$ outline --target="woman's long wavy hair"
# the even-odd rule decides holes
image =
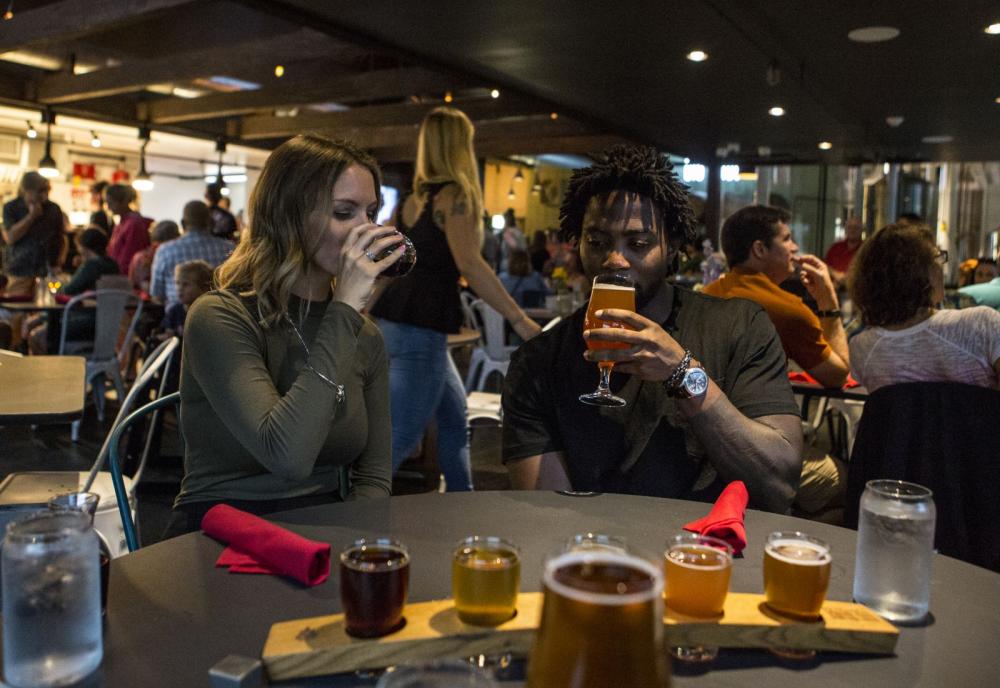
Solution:
[[[936,263],[939,253],[930,230],[926,226],[894,224],[884,227],[863,243],[852,261],[848,275],[849,294],[855,306],[860,310],[862,322],[867,326],[892,326],[904,323],[915,316],[922,310],[933,306],[933,293],[932,270],[938,269]]]
[[[452,182],[458,185],[465,200],[471,206],[470,211],[478,231],[482,231],[481,222],[483,202],[478,166],[473,146],[474,126],[467,116],[460,110],[448,107],[437,107],[424,118],[419,132],[413,187],[414,193],[420,195],[424,190],[425,185],[431,183]]]
[[[309,270],[324,228],[332,215],[334,186],[342,172],[352,165],[359,165],[371,171],[377,192],[381,181],[379,169],[373,157],[346,142],[330,140],[316,135],[300,135],[289,140],[274,150],[268,158],[248,201],[248,224],[235,251],[216,271],[215,280],[219,289],[235,290],[242,295],[256,295],[259,318],[265,326],[273,326],[284,316],[294,282]]]

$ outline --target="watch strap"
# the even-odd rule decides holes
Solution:
[[[687,370],[693,358],[693,354],[689,350],[685,350],[685,354],[680,362],[669,378],[662,383],[668,392],[674,390],[680,385]]]

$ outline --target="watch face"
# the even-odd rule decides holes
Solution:
[[[700,396],[706,393],[708,385],[708,377],[704,370],[696,367],[688,370],[683,379],[682,385],[692,397]]]

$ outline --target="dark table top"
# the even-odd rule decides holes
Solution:
[[[867,401],[869,394],[866,388],[862,386],[858,386],[851,388],[829,388],[818,384],[792,381],[791,385],[793,393],[807,396],[824,396],[833,399],[841,399],[861,401]]]
[[[340,612],[337,567],[325,583],[309,589],[282,578],[258,575],[233,575],[213,566],[224,546],[197,532],[154,545],[112,561],[103,666],[86,685],[142,687],[207,685],[207,670],[229,654],[259,657],[272,622]],[[309,538],[331,542],[335,552],[359,536],[391,535],[407,544],[411,552],[411,602],[450,596],[450,554],[459,539],[470,534],[498,534],[509,538],[522,549],[522,591],[540,591],[543,557],[575,533],[592,531],[624,536],[631,545],[657,552],[684,523],[707,513],[707,504],[621,495],[573,497],[547,492],[487,492],[447,494],[432,493],[308,508],[274,516],[272,520]],[[895,657],[825,654],[813,662],[786,664],[763,651],[725,650],[706,674],[675,676],[674,685],[730,686],[744,688],[769,685],[915,687],[996,685],[996,658],[1000,628],[1000,575],[944,556],[935,556],[930,624],[902,629]],[[762,593],[762,546],[769,531],[800,528],[830,543],[834,559],[828,598],[850,600],[856,543],[855,531],[752,510],[745,517],[749,541],[745,558],[734,561],[731,591]],[[367,685],[355,677],[315,679],[279,685]]]
[[[36,424],[69,422],[82,416],[85,400],[85,358],[78,356],[30,356],[20,357],[0,355],[0,424]]]

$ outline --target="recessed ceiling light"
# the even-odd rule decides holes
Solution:
[[[1000,35],[1000,23],[993,23],[986,27],[984,30],[985,33],[993,35]]]
[[[900,32],[898,28],[885,26],[870,26],[852,30],[848,34],[849,40],[862,43],[870,43],[881,42],[891,40],[899,36]]]
[[[780,117],[784,115],[785,111],[783,107],[779,106],[774,106],[769,109],[768,112],[771,116]]]
[[[1000,104],[1000,97],[997,97],[995,100],[996,103]]]
[[[895,128],[900,126],[904,121],[904,116],[887,116],[885,119],[886,123],[891,127]]]
[[[492,98],[496,99],[500,97],[500,91],[497,89],[493,89],[490,94]]]
[[[701,62],[707,60],[709,56],[706,52],[699,50],[694,50],[686,54],[687,59],[693,62]]]
[[[818,148],[822,150],[828,150],[832,149],[833,145],[831,142],[827,141],[823,141],[818,144]]]
[[[953,136],[949,135],[931,135],[922,137],[922,142],[930,144],[939,144],[948,143],[953,141]]]

